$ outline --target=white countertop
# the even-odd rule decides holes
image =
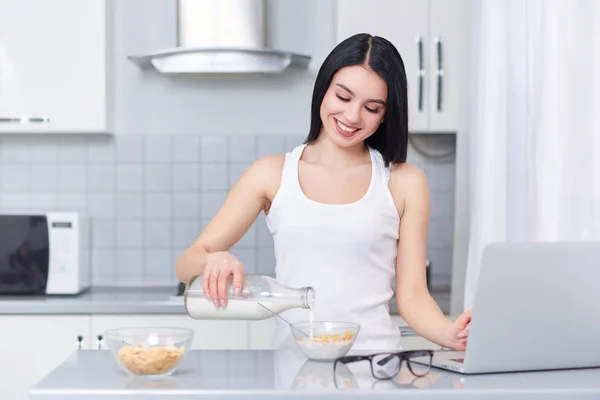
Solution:
[[[371,377],[367,363],[351,364],[336,375],[337,388],[334,382],[332,363],[308,361],[296,348],[283,351],[259,350],[190,350],[177,372],[164,380],[151,380],[129,376],[118,367],[109,350],[84,350],[76,352],[30,391],[31,400],[67,399],[71,400],[108,398],[112,400],[157,398],[164,399],[239,399],[248,400],[269,398],[354,399],[572,399],[600,399],[600,368],[596,369],[490,374],[467,376],[435,369],[423,378],[416,378],[404,367],[394,381],[379,381]]]

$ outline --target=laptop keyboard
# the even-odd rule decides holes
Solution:
[[[464,358],[454,358],[449,360],[454,361],[460,363],[464,363]]]

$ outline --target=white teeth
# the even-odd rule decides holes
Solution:
[[[356,128],[350,128],[343,124],[339,121],[336,118],[336,122],[337,124],[343,131],[351,133],[352,132],[354,132],[358,129]]]

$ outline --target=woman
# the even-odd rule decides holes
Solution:
[[[231,190],[222,207],[191,246],[181,256],[176,265],[177,277],[184,282],[204,272],[203,289],[210,293],[216,307],[227,306],[226,285],[231,276],[234,291],[240,291],[243,279],[243,264],[228,251],[247,231],[261,211],[265,212],[267,225],[273,236],[276,256],[276,279],[291,287],[313,286],[316,293],[315,320],[337,320],[358,322],[362,325],[354,348],[391,350],[399,347],[399,334],[389,315],[388,303],[392,296],[391,281],[396,276],[396,299],[399,313],[418,334],[442,346],[462,351],[466,347],[470,310],[453,322],[448,321],[428,292],[425,275],[426,239],[429,220],[429,196],[426,178],[422,171],[406,162],[408,139],[407,83],[402,57],[388,40],[366,34],[357,34],[340,43],[325,60],[317,76],[312,99],[310,130],[306,142],[289,153],[260,158],[248,168]],[[288,327],[277,320],[276,346],[283,346],[290,336]],[[307,320],[306,310],[290,310],[281,315],[292,321]]]

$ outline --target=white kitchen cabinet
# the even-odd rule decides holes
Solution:
[[[426,132],[455,133],[459,128],[459,109],[460,92],[463,88],[465,61],[464,51],[466,39],[465,25],[466,2],[462,0],[374,0],[367,2],[363,0],[336,0],[336,42],[340,42],[346,38],[360,32],[364,32],[383,37],[389,40],[396,46],[404,61],[408,84],[409,99],[409,128],[411,132]]]
[[[77,350],[78,336],[83,337],[83,348],[88,348],[89,316],[49,316],[25,315],[23,316],[0,316],[0,376],[0,398],[15,400],[28,398],[28,390],[57,366]]]
[[[113,128],[112,56],[113,16],[112,0],[0,0],[0,133],[111,133]]]
[[[186,315],[93,315],[91,318],[91,334],[94,339],[101,335],[108,329],[127,327],[141,327],[145,326],[160,327],[180,327],[194,330],[194,338],[192,344],[192,348],[199,349],[247,349],[249,340],[248,323],[244,321],[204,320],[194,320]]]

